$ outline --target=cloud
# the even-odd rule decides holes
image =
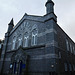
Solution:
[[[1,1],[0,4],[0,10],[2,10],[4,12],[17,12],[17,10],[16,6],[13,6],[15,5],[9,2],[11,1],[7,0],[6,4],[4,1]]]
[[[75,0],[53,0],[55,3],[55,12],[57,16],[59,26],[73,39],[75,42],[75,35],[74,37],[75,33],[73,32],[75,31],[74,27],[75,29],[75,14],[74,16],[75,11],[74,6],[75,8]]]
[[[1,16],[0,23],[0,38],[3,38],[4,34],[7,30],[8,25],[7,25],[10,21],[12,17],[14,18],[15,22],[15,24],[19,21],[24,14],[25,13],[27,13],[33,15],[42,15],[46,14],[46,11],[45,4],[47,0],[0,0],[0,18]],[[53,0],[55,4],[54,9],[55,7],[54,11],[55,9],[55,14],[57,15],[58,23],[65,32],[75,41],[75,36],[74,38],[75,32],[74,34],[75,29],[74,31],[75,25],[74,26],[75,22],[75,14],[74,16],[75,11],[74,6],[75,8],[75,0]]]

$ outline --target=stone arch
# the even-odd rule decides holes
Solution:
[[[39,30],[38,29],[38,28],[36,24],[35,23],[32,27],[32,31],[35,29]]]
[[[20,65],[23,66],[21,65],[25,65],[25,68],[20,68],[22,69],[21,72],[22,73],[24,74],[27,70],[28,62],[28,58],[29,56],[23,51],[22,47],[19,47],[17,51],[13,54],[11,58],[11,62],[13,66],[12,73],[18,75],[19,75],[20,71],[19,72],[20,66]],[[16,70],[14,71],[15,68],[14,67],[15,63],[16,65]],[[21,62],[22,62],[22,63],[21,64]],[[21,74],[20,73],[20,75],[21,75]]]

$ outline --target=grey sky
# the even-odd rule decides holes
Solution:
[[[14,19],[14,24],[16,24],[22,17],[25,13],[32,15],[45,15],[46,13],[45,4],[47,0],[0,0],[0,39],[3,39],[5,34],[7,30],[8,24],[13,17]],[[57,15],[58,21],[59,26],[73,39],[75,42],[75,13],[74,15],[75,11],[75,0],[53,0],[55,4],[54,9],[55,7],[55,14]]]

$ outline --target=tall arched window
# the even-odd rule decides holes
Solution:
[[[74,45],[73,47],[73,55],[74,53]]]
[[[19,45],[17,46],[21,46],[22,44],[22,38],[20,38],[18,39],[18,43]]]
[[[28,47],[28,39],[29,37],[27,31],[24,36],[24,40],[23,47]]]
[[[12,50],[15,49],[16,45],[16,37],[13,38],[12,46]]]
[[[67,51],[69,51],[69,43],[67,39],[66,40]]]
[[[37,45],[37,29],[33,29],[32,34],[32,45]]]
[[[22,47],[22,37],[21,33],[18,37],[17,43],[17,47],[18,49],[21,45]]]
[[[70,42],[70,50],[72,54],[72,44]]]

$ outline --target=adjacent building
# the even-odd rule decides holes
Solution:
[[[3,44],[3,40],[0,40],[0,58],[1,60],[1,56]]]
[[[0,63],[0,73],[2,74],[9,75],[7,74],[14,75],[75,75],[75,44],[71,38],[65,33],[57,23],[57,17],[54,12],[54,2],[51,0],[47,0],[46,5],[45,3],[47,13],[43,16],[36,16],[25,14],[19,22],[14,27],[13,18],[11,21],[8,25],[8,30],[6,34],[5,32],[5,37],[3,46],[1,58]]]

